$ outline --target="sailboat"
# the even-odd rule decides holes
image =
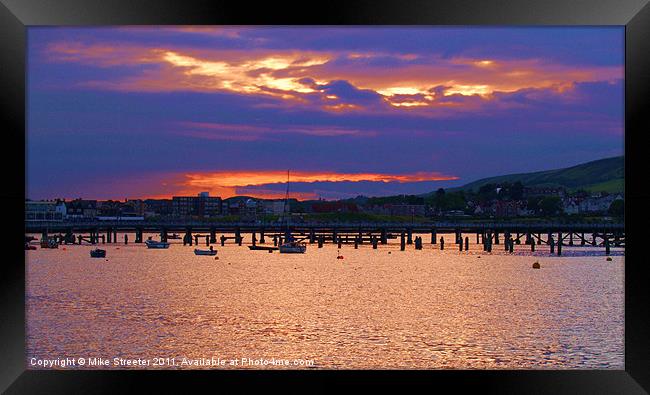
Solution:
[[[286,219],[286,214],[289,196],[289,169],[287,172],[287,188],[283,212],[283,218],[286,220],[285,225],[285,242],[279,246],[279,253],[305,253],[307,247],[305,243],[298,241],[291,235],[288,224],[288,219]]]

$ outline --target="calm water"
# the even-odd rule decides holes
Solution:
[[[380,248],[343,246],[339,261],[335,245],[309,245],[306,255],[269,253],[231,245],[217,246],[219,259],[197,255],[174,239],[168,250],[151,250],[142,245],[105,245],[107,260],[89,258],[90,246],[68,246],[55,250],[26,251],[27,295],[27,345],[28,369],[30,358],[45,359],[92,357],[134,359],[175,358],[174,362],[202,358],[240,361],[238,366],[219,366],[211,368],[288,368],[282,365],[256,365],[241,360],[313,360],[313,368],[356,369],[360,368],[547,369],[624,369],[624,259],[622,251],[613,249],[612,260],[607,262],[602,249],[563,247],[563,257],[551,256],[542,245],[532,257],[526,245],[515,246],[515,255],[504,254],[502,245],[495,246],[491,254],[484,253],[481,246],[471,245],[469,252],[459,252],[453,243],[453,235],[447,235],[445,252],[427,243],[421,252],[410,246],[400,253],[398,240]],[[533,261],[540,261],[541,270],[531,269]],[[198,368],[185,365],[176,368]]]

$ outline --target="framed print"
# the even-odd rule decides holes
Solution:
[[[647,222],[643,154],[647,126],[648,34],[650,7],[643,1],[584,3],[416,2],[326,3],[318,14],[289,16],[290,5],[264,5],[252,12],[223,2],[2,2],[2,91],[6,122],[4,167],[9,183],[3,195],[8,219],[3,230],[10,254],[4,266],[3,387],[10,393],[67,392],[81,383],[89,392],[126,390],[141,377],[178,377],[178,371],[189,371],[193,378],[246,381],[253,377],[277,384],[352,382],[392,384],[445,382],[504,392],[605,392],[644,393],[648,388],[647,300],[640,227]]]

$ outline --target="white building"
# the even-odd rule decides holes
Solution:
[[[65,203],[61,201],[25,201],[25,221],[62,221],[67,212]]]

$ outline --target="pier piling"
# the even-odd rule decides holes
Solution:
[[[550,253],[553,254],[555,250],[555,242],[553,237],[551,236],[549,237]]]

